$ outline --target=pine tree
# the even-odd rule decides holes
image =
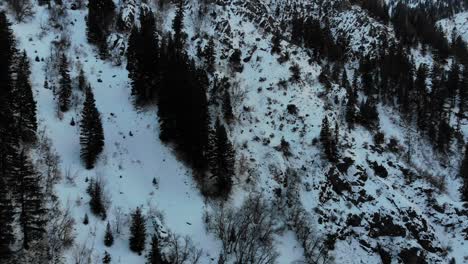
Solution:
[[[91,198],[89,202],[90,207],[91,211],[94,215],[99,216],[103,219],[107,218],[106,217],[106,211],[103,199],[103,189],[102,182],[100,181],[96,181],[92,180],[94,181],[90,181],[87,191],[89,194]]]
[[[87,27],[87,33],[88,41],[98,47],[100,51],[101,55],[105,57],[107,53],[107,39],[109,32],[109,28],[112,23],[114,17],[115,5],[112,0],[89,0],[88,6]]]
[[[460,118],[465,118],[467,109],[468,107],[468,64],[464,66],[464,67],[462,75],[462,78],[459,89],[459,114]]]
[[[215,124],[215,130],[213,134],[213,138],[211,141],[211,146],[209,156],[210,169],[212,176],[215,180],[216,195],[226,198],[228,197],[231,191],[233,182],[232,181],[234,174],[235,153],[232,145],[227,135],[225,128],[218,119]]]
[[[164,260],[159,247],[159,240],[157,236],[157,234],[153,234],[152,238],[150,251],[147,257],[147,264],[169,264],[168,262]]]
[[[40,175],[34,171],[32,163],[27,159],[26,155],[23,151],[19,156],[17,163],[18,170],[17,175],[17,190],[16,190],[18,201],[20,208],[20,224],[23,236],[23,246],[26,250],[35,241],[42,239],[46,231],[45,229],[46,223],[46,210],[43,203],[44,201],[44,195],[41,186]]]
[[[425,131],[428,125],[426,106],[427,106],[427,87],[426,83],[427,75],[427,68],[425,64],[421,64],[417,71],[416,75],[415,86],[415,90],[417,94],[417,98],[413,98],[416,102],[416,107],[417,123],[418,127],[421,131]],[[437,71],[433,70],[433,73]],[[438,74],[433,74],[436,75]]]
[[[132,215],[130,231],[130,240],[129,238],[130,245],[130,249],[135,252],[141,255],[141,254],[145,247],[146,233],[146,227],[145,220],[139,207],[138,207]]]
[[[271,52],[272,54],[277,53],[275,54],[280,54],[281,50],[281,36],[279,32],[280,31],[275,31],[272,38],[272,45]]]
[[[233,121],[234,117],[231,100],[231,96],[229,90],[230,86],[226,79],[226,84],[224,87],[224,91],[222,101],[222,108],[225,121],[229,124],[230,123]]]
[[[87,213],[86,212],[83,220],[83,224],[85,225],[88,225],[89,223],[89,218]]]
[[[345,117],[347,122],[348,126],[349,129],[353,129],[358,117],[357,110],[357,96],[354,89],[353,88],[348,86],[347,92],[348,96],[348,100],[347,100]]]
[[[59,82],[60,86],[59,95],[58,101],[59,99],[59,107],[60,111],[65,112],[69,111],[70,103],[70,99],[72,91],[71,80],[69,72],[69,66],[68,61],[64,53],[61,57],[60,60],[59,68],[60,78]]]
[[[371,130],[377,130],[379,127],[379,116],[376,105],[375,101],[376,100],[371,97],[366,100],[363,100],[359,108],[360,112],[359,113],[359,119],[361,124],[367,128]]]
[[[78,77],[78,89],[82,91],[86,91],[85,90],[87,87],[87,83],[84,71],[82,70],[84,69],[80,69],[80,71]]]
[[[26,142],[30,142],[34,141],[37,128],[36,107],[36,103],[33,98],[32,89],[29,79],[30,72],[29,61],[25,50],[19,61],[18,70],[15,86],[14,95],[14,99],[17,131],[18,135],[21,135],[22,140]]]
[[[210,38],[210,39],[203,53],[207,72],[212,74],[215,70],[216,56],[215,46],[213,38]]]
[[[3,228],[0,228],[0,259],[8,260],[12,254],[11,246],[15,239],[13,228],[13,206],[12,202],[11,193],[7,191],[7,184],[1,176],[0,178],[0,226]]]
[[[159,62],[159,47],[158,38],[156,34],[156,23],[152,10],[146,11],[143,8],[140,13],[140,19],[141,29],[134,27],[129,38],[127,53],[127,69],[129,72],[129,76],[132,81],[132,95],[134,95],[136,104],[139,105],[143,105],[151,102],[156,97],[158,84],[158,76],[159,72],[158,68]]]
[[[4,12],[0,12],[0,107],[0,259],[7,260],[12,256],[12,251],[11,247],[16,238],[13,228],[13,195],[12,191],[15,190],[17,172],[15,163],[18,156],[18,137],[15,133],[13,109],[13,93],[12,70],[14,58],[16,52],[14,36],[11,30],[9,21],[8,21]]]
[[[112,246],[114,242],[114,238],[111,230],[109,222],[108,222],[106,226],[105,236],[104,238],[104,242],[105,246],[110,247]]]
[[[332,132],[330,128],[329,122],[327,117],[325,116],[322,121],[322,125],[320,133],[320,141],[321,141],[324,152],[327,158],[330,162],[336,162],[338,158],[337,149],[335,139]]]
[[[184,46],[185,40],[185,33],[183,32],[184,26],[184,24],[185,0],[178,0],[177,3],[177,7],[176,14],[173,20],[172,27],[172,29],[174,33],[174,39],[175,49],[179,51],[182,51]]]
[[[88,170],[93,168],[98,155],[101,153],[104,147],[104,137],[100,114],[97,109],[95,103],[94,96],[91,87],[86,88],[86,97],[83,108],[82,115],[82,120],[80,124],[81,133],[80,134],[81,156]]]
[[[112,259],[110,254],[106,251],[105,250],[104,256],[102,260],[102,263],[105,264],[110,264]]]
[[[458,91],[460,87],[460,82],[459,75],[460,73],[458,64],[455,62],[453,62],[449,71],[448,76],[447,83],[446,85],[448,90],[451,106],[453,107],[455,103],[455,99]]]
[[[463,159],[460,170],[460,175],[462,179],[463,183],[463,184],[460,191],[461,191],[461,196],[463,201],[468,202],[468,143],[465,147],[464,159]]]

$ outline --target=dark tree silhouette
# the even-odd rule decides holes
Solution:
[[[145,220],[143,216],[140,208],[137,208],[133,214],[132,215],[130,231],[130,240],[129,238],[130,245],[130,249],[135,252],[137,252],[140,256],[145,247],[146,233],[146,227]]]
[[[93,93],[91,87],[86,88],[86,97],[83,108],[82,115],[82,119],[80,125],[81,132],[80,133],[81,155],[87,169],[91,169],[93,168],[98,155],[101,153],[104,147],[104,137],[100,114],[95,106],[95,102]]]
[[[69,66],[68,61],[65,54],[62,54],[60,61],[59,68],[60,78],[59,82],[60,86],[59,91],[59,99],[58,97],[59,107],[60,111],[65,112],[69,110],[70,104],[70,99],[72,91],[71,80],[69,72]]]

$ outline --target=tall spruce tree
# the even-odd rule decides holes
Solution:
[[[104,258],[103,256],[102,263],[105,264],[110,264],[112,259],[110,254],[106,251],[104,253]]]
[[[27,158],[26,153],[22,152],[19,156],[17,163],[18,170],[17,175],[17,181],[16,192],[20,209],[20,224],[23,236],[23,247],[27,250],[32,243],[41,239],[44,237],[46,230],[45,228],[46,224],[46,210],[44,204],[44,194],[41,185],[40,175],[34,171],[32,163]]]
[[[466,116],[466,112],[468,108],[468,64],[466,65],[465,65],[463,69],[462,78],[459,89],[459,114],[460,118],[465,118]]]
[[[15,53],[16,51],[14,37],[8,21],[4,12],[0,12],[0,106],[0,198],[0,259],[8,259],[12,254],[11,246],[16,238],[12,228],[13,218],[13,210],[12,191],[16,182],[16,169],[14,164],[17,157],[18,138],[14,132],[13,99],[12,67]]]
[[[216,56],[215,46],[213,38],[210,38],[205,49],[204,50],[203,54],[207,72],[212,74],[215,70]]]
[[[221,196],[227,198],[231,191],[233,182],[233,178],[235,173],[234,169],[235,157],[235,153],[232,145],[227,135],[224,125],[223,126],[218,118],[215,124],[215,130],[213,134],[213,139],[209,141],[211,141],[211,146],[209,156],[210,170],[211,174],[215,181],[215,192],[217,196]]]
[[[335,138],[331,130],[329,122],[327,117],[325,116],[322,121],[322,125],[320,133],[320,139],[325,155],[330,162],[336,162],[338,158],[337,147],[337,142],[335,142]]]
[[[137,105],[143,105],[151,102],[157,94],[156,89],[158,86],[159,47],[158,38],[156,34],[156,23],[152,10],[146,10],[142,8],[140,15],[140,20],[141,28],[134,27],[129,38],[127,53],[127,69],[129,72],[129,76],[132,81],[132,95],[133,93]]]
[[[356,123],[358,118],[357,107],[357,95],[355,91],[354,87],[352,87],[348,86],[347,91],[347,100],[345,117],[347,122],[348,126],[349,129],[353,129],[355,124]]]
[[[81,155],[87,169],[91,169],[94,168],[94,165],[98,156],[102,151],[104,147],[104,135],[101,120],[100,114],[96,107],[93,93],[91,87],[86,88],[86,96],[83,108],[82,115],[82,119],[80,125],[81,132],[80,133]]]
[[[69,110],[70,104],[70,99],[72,92],[71,80],[69,72],[69,66],[67,58],[65,54],[62,54],[61,59],[60,57],[59,70],[60,75],[59,84],[60,84],[58,102],[60,111],[65,112]]]
[[[109,32],[109,28],[113,21],[115,14],[115,3],[111,0],[89,0],[88,5],[87,28],[87,33],[88,41],[98,47],[100,51],[101,56],[104,57],[107,55],[107,39]]]
[[[25,50],[19,60],[17,77],[15,82],[14,97],[16,120],[17,131],[18,135],[21,135],[21,139],[26,142],[30,142],[34,141],[37,128],[36,107],[36,103],[33,97],[32,89],[31,84],[29,79],[30,71],[29,61],[27,55]]]
[[[105,246],[110,247],[112,246],[114,242],[114,238],[112,232],[109,222],[108,222],[106,226],[106,229],[104,238],[104,242]]]
[[[11,246],[15,239],[13,228],[13,207],[11,195],[7,188],[7,183],[0,177],[0,224],[2,228],[0,228],[0,259],[8,260],[12,254]]]
[[[177,7],[176,14],[173,20],[172,27],[172,29],[174,33],[174,39],[175,49],[179,51],[180,52],[183,50],[185,42],[185,34],[183,31],[184,27],[185,5],[185,0],[177,0]]]
[[[460,170],[460,175],[462,179],[461,196],[463,201],[468,202],[468,143],[465,147],[464,159],[463,159]]]
[[[457,93],[460,87],[460,72],[458,64],[455,62],[453,62],[449,71],[446,86],[448,91],[448,95],[450,99],[450,103],[451,107],[454,107],[455,103],[455,99],[457,95]]]
[[[369,97],[367,100],[363,100],[360,105],[360,109],[359,118],[361,124],[367,128],[371,130],[377,130],[379,127],[379,115],[377,110],[376,101],[373,97]]]
[[[147,256],[147,264],[169,264],[168,262],[164,260],[161,252],[159,246],[159,239],[157,235],[158,234],[153,234],[151,243],[151,247],[149,252]]]
[[[145,247],[146,233],[146,227],[145,220],[139,207],[138,207],[132,215],[130,231],[130,237],[129,241],[131,250],[141,255],[141,254]]]
[[[98,216],[105,220],[106,216],[106,209],[104,203],[103,192],[104,194],[103,186],[102,182],[99,180],[95,181],[94,179],[90,181],[88,186],[87,191],[91,198],[89,202],[90,207],[91,211],[94,215]]]

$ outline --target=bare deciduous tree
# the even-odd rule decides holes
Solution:
[[[49,222],[47,235],[48,243],[48,255],[49,263],[62,263],[63,251],[67,249],[73,245],[74,240],[75,236],[74,231],[74,227],[75,221],[71,214],[70,202],[64,210],[54,210]],[[58,208],[60,207],[58,200],[53,207]]]
[[[203,252],[195,247],[190,237],[186,236],[182,238],[178,235],[171,233],[167,238],[164,244],[166,258],[170,263],[175,264],[195,264],[199,263],[201,257]]]
[[[27,17],[32,15],[33,13],[33,7],[30,1],[31,0],[7,0],[7,2],[9,6],[14,13],[16,19],[21,22]]]
[[[222,255],[228,259],[233,257],[236,263],[241,263],[264,264],[275,263],[278,256],[274,246],[274,235],[278,232],[277,227],[278,221],[273,213],[271,205],[259,195],[250,195],[239,210],[232,208],[219,208],[211,215],[206,216],[207,225],[208,229],[218,236],[223,244]]]

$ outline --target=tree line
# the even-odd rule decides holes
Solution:
[[[186,37],[184,30],[184,16],[185,8],[184,1],[178,1],[176,14],[172,26],[172,33],[158,35],[153,10],[140,10],[140,27],[134,26],[129,36],[127,55],[127,67],[132,86],[132,93],[136,107],[142,107],[152,104],[157,104],[160,129],[159,137],[162,142],[174,145],[176,150],[193,169],[197,179],[201,182],[203,193],[218,196],[227,196],[231,190],[234,171],[234,151],[226,131],[225,124],[228,120],[212,121],[209,107],[208,90],[213,84],[210,80],[210,74],[213,70],[214,52],[206,52],[206,64],[199,66],[188,55],[185,49]],[[225,109],[229,120],[232,110]],[[231,107],[230,102],[225,102],[225,107]],[[211,42],[207,47],[214,49]]]
[[[46,216],[47,212],[44,202],[44,191],[42,187],[42,181],[41,174],[37,172],[28,156],[28,147],[36,141],[37,122],[36,117],[36,107],[29,78],[30,71],[29,61],[25,52],[19,52],[16,47],[15,38],[5,14],[3,11],[0,15],[0,58],[2,62],[0,66],[0,227],[0,259],[7,261],[14,261],[16,251],[12,247],[20,245],[21,250],[33,250],[44,239],[46,230]]]

